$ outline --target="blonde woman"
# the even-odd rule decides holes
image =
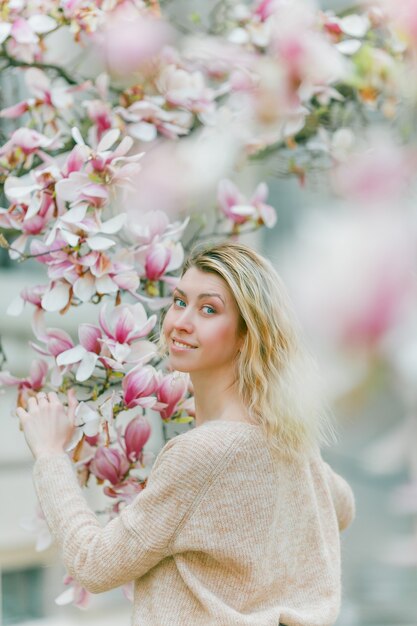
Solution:
[[[310,363],[299,342],[281,281],[268,261],[246,246],[234,243],[208,245],[193,252],[186,263],[163,324],[163,340],[173,368],[191,375],[196,405],[196,428],[168,442],[157,457],[145,490],[113,520],[102,528],[84,500],[64,449],[72,434],[73,399],[68,414],[54,394],[40,394],[29,402],[28,411],[18,410],[28,443],[36,459],[34,481],[44,514],[61,549],[68,572],[90,591],[98,593],[134,580],[133,626],[330,626],[337,620],[341,598],[340,531],[348,526],[354,517],[354,500],[350,486],[321,459],[319,445],[333,438],[331,423],[313,400]]]

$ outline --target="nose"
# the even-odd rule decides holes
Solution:
[[[179,311],[176,317],[173,325],[175,330],[177,331],[191,333],[194,327],[193,320],[193,315],[191,307],[187,307],[180,311]]]

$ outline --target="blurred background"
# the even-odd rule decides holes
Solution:
[[[356,498],[357,513],[355,523],[342,535],[343,590],[342,609],[336,626],[417,626],[417,335],[416,266],[417,221],[415,184],[415,102],[397,108],[409,134],[400,146],[382,126],[381,111],[372,111],[373,132],[368,134],[369,120],[362,120],[357,110],[342,102],[331,132],[349,127],[360,140],[351,150],[349,133],[337,135],[338,148],[348,156],[332,182],[324,173],[327,165],[326,137],[315,138],[308,149],[308,164],[302,160],[307,152],[290,145],[260,160],[253,160],[238,168],[234,178],[248,197],[261,179],[269,186],[268,204],[276,208],[278,220],[274,228],[265,228],[241,237],[271,259],[287,286],[306,342],[319,363],[328,400],[338,426],[339,444],[323,449],[323,457],[350,483]],[[53,547],[37,552],[34,535],[39,537],[31,479],[32,461],[12,413],[15,405],[15,388],[4,387],[0,400],[0,519],[1,625],[17,624],[55,626],[129,624],[130,605],[119,590],[93,598],[87,612],[70,605],[58,606],[54,600],[62,593],[64,570]],[[33,338],[29,306],[17,318],[5,314],[9,304],[24,288],[44,282],[44,267],[32,261],[21,263],[11,261],[6,250],[0,248],[0,334],[8,371],[23,378],[34,355],[27,342]],[[25,91],[20,78],[11,69],[2,73],[0,109],[20,101]],[[69,316],[50,315],[50,322],[75,336],[78,323],[93,320],[93,307],[86,306]],[[196,11],[195,2],[166,3],[166,9],[178,24]],[[159,414],[151,414],[152,436],[145,448],[156,454],[164,441]],[[90,489],[88,497],[92,507],[100,510],[102,495]],[[321,2],[322,9],[341,10],[348,2]],[[2,120],[4,136],[16,122]],[[205,161],[198,166],[208,187]],[[296,164],[291,176],[287,172],[289,159]]]

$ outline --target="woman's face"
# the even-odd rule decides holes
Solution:
[[[193,267],[184,274],[173,293],[173,302],[166,315],[163,325],[163,330],[169,351],[171,366],[176,370],[190,373],[232,368],[243,338],[239,334],[239,312],[235,301],[224,280],[216,274],[202,271]]]

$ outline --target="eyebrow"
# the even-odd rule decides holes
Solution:
[[[220,299],[225,306],[225,302],[223,298],[219,293],[211,292],[206,292],[198,295],[198,299],[201,299],[207,297],[216,297]],[[181,288],[175,287],[175,291],[179,292],[182,296],[187,297],[185,292],[180,289]]]

